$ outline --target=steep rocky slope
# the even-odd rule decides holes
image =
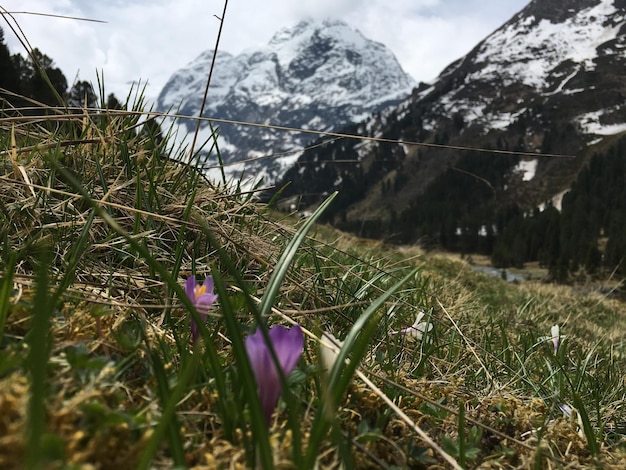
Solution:
[[[267,45],[235,56],[222,51],[218,52],[204,116],[252,123],[318,130],[334,130],[365,119],[371,115],[406,98],[416,84],[402,69],[393,55],[384,45],[370,40],[344,22],[329,20],[322,21],[306,20],[293,27],[278,31]],[[219,128],[221,154],[227,164],[238,161],[256,159],[245,166],[247,174],[272,180],[281,175],[300,154],[298,150],[316,138],[312,135],[239,125],[219,123],[214,125]],[[174,73],[159,95],[157,109],[164,111],[171,110],[187,116],[198,116],[214,51],[206,51],[181,70]],[[192,132],[196,126],[194,122],[186,121],[182,133]],[[297,152],[277,158],[258,158],[293,150]],[[235,176],[241,171],[241,166],[226,166],[227,170]],[[206,139],[210,134],[210,128],[204,124],[202,135]]]

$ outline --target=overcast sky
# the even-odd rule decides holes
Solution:
[[[20,14],[14,16],[33,47],[38,47],[55,61],[71,83],[78,77],[95,83],[96,70],[103,71],[107,92],[113,92],[121,99],[125,98],[131,82],[137,80],[148,81],[147,96],[155,97],[172,73],[192,60],[202,52],[214,46],[224,5],[223,0],[0,0],[0,7],[13,12],[26,11],[84,17],[106,21],[97,23]],[[406,71],[419,81],[431,81],[451,62],[469,51],[481,40],[523,8],[531,0],[230,0],[226,13],[220,49],[236,54],[247,48],[266,44],[277,30],[294,25],[307,16],[343,19],[361,31],[365,36],[383,43],[393,51]],[[5,32],[5,41],[13,53],[24,50],[4,20],[1,25]]]

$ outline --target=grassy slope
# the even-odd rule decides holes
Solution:
[[[122,114],[43,123],[27,118],[1,121],[0,137],[4,151],[0,160],[1,258],[0,319],[7,318],[0,333],[0,467],[63,468],[136,468],[149,462],[154,468],[170,468],[176,463],[207,469],[254,462],[248,402],[241,392],[241,373],[233,358],[232,331],[225,326],[224,314],[236,316],[242,337],[254,330],[254,322],[242,290],[261,298],[282,250],[302,223],[254,204],[232,187],[210,186],[193,167],[163,158],[163,148],[134,132],[137,116]],[[358,468],[443,466],[445,455],[468,467],[519,468],[550,466],[623,468],[624,464],[624,304],[590,293],[578,293],[567,287],[530,283],[515,285],[474,273],[466,264],[412,249],[398,250],[320,227],[299,249],[281,287],[270,323],[285,323],[289,318],[310,332],[301,364],[290,380],[302,443],[298,444],[284,404],[274,416],[269,440],[275,465],[281,468],[301,466],[293,446],[306,450],[316,411],[323,405],[325,376],[319,368],[314,334],[325,328],[342,340],[367,307],[415,266],[420,270],[380,308],[380,320],[360,368],[379,389],[355,377],[336,415],[337,428],[322,444],[320,465],[332,468],[343,458]],[[188,341],[189,315],[174,287],[193,273],[201,279],[213,269],[222,274],[230,306],[213,310],[202,345],[194,350]],[[421,342],[390,333],[411,325],[420,309],[435,326]],[[552,341],[542,339],[558,323],[563,337],[555,353]],[[216,240],[228,255],[241,280],[216,256]],[[441,453],[416,433],[414,422],[443,449]],[[580,409],[566,417],[559,407],[564,404]],[[383,400],[383,393],[405,414],[405,419]],[[165,411],[173,403],[176,415]]]

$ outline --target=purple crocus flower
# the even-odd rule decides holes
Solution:
[[[559,407],[565,417],[571,417],[573,411],[572,407],[567,404],[559,404]]]
[[[276,368],[269,349],[259,328],[255,333],[248,336],[245,341],[245,345],[252,369],[256,378],[259,396],[266,422],[269,426],[272,413],[277,404],[282,388],[279,374]],[[304,345],[304,337],[300,326],[296,325],[289,329],[279,325],[271,327],[268,332],[269,338],[284,375],[288,376],[295,367],[302,353]]]
[[[198,286],[195,276],[190,276],[185,283],[185,291],[187,296],[195,307],[199,315],[203,322],[206,321],[207,314],[210,307],[218,298],[217,294],[214,294],[214,284],[212,276],[207,276],[203,284]],[[192,341],[195,343],[198,339],[200,335],[198,326],[192,316],[190,321]]]
[[[416,340],[418,341],[422,339],[423,335],[432,330],[433,324],[428,321],[424,322],[421,321],[425,314],[423,311],[419,311],[415,320],[412,326],[404,328],[397,332],[391,332],[392,335],[396,335],[400,334],[411,340]]]
[[[559,345],[560,336],[559,325],[555,325],[551,327],[551,339],[553,343],[554,353],[557,354]]]
[[[562,338],[565,339],[565,336],[561,335],[559,326],[558,324],[551,327],[551,336],[543,336],[539,338],[539,341],[551,341],[553,345],[554,354],[556,355],[558,351],[560,341]]]

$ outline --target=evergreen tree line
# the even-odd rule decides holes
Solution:
[[[4,31],[0,27],[0,112],[6,115],[15,112],[24,115],[38,115],[46,112],[45,107],[40,106],[66,106],[70,108],[94,108],[98,107],[121,110],[127,108],[127,104],[122,104],[113,93],[108,94],[107,99],[100,102],[90,82],[84,81],[77,81],[68,90],[68,82],[62,71],[55,65],[53,60],[39,50],[35,48],[26,59],[20,54],[11,54],[4,40]],[[148,148],[159,151],[159,147],[163,140],[163,135],[160,125],[154,117],[146,120],[140,130],[132,129],[127,133],[126,137],[135,137],[138,131],[141,136],[146,138]],[[80,127],[73,129],[80,132]]]
[[[91,84],[86,81],[77,81],[68,90],[68,82],[62,71],[56,66],[51,58],[36,48],[25,58],[19,53],[11,54],[5,42],[4,31],[0,27],[0,97],[2,109],[6,112],[11,108],[26,108],[36,106],[32,101],[49,106],[55,106],[66,105],[70,107],[88,107],[92,108],[98,106],[98,98]],[[121,109],[123,106],[114,94],[109,94],[104,105],[111,109]],[[27,114],[28,110],[20,109],[21,114]],[[33,112],[41,113],[41,108]]]
[[[393,217],[391,225],[395,231],[391,240],[403,243],[419,243],[426,247],[438,247],[461,253],[479,253],[489,255],[495,267],[522,267],[524,263],[537,261],[548,269],[553,279],[564,282],[572,274],[582,270],[589,274],[626,274],[626,138],[622,138],[605,152],[594,155],[587,166],[578,175],[571,188],[563,197],[560,211],[549,203],[530,212],[514,202],[501,206],[496,203],[506,186],[505,174],[517,162],[505,158],[465,155],[454,168],[442,173],[408,209]],[[381,236],[381,227],[371,226],[369,236]]]
[[[465,153],[454,166],[449,168],[439,175],[411,205],[394,218],[392,222],[394,233],[392,240],[402,243],[413,243],[418,242],[427,248],[441,247],[451,251],[490,254],[493,249],[495,236],[502,228],[502,216],[497,212],[500,192],[506,183],[505,176],[518,160],[514,158]]]
[[[568,276],[581,270],[591,274],[602,273],[609,274],[614,272],[626,275],[626,138],[622,138],[605,152],[595,154],[591,159],[589,165],[581,171],[569,191],[563,196],[561,212],[550,206],[541,212],[537,210],[529,216],[517,213],[508,222],[494,249],[493,262],[500,265],[518,265],[527,261],[539,261],[548,268],[555,280],[566,280]]]
[[[345,148],[331,145],[323,150],[316,149],[306,154],[313,171],[301,174],[300,167],[294,167],[286,176],[293,184],[281,189],[286,197],[300,194],[304,206],[314,203],[328,187],[327,182],[341,180],[339,195],[324,215],[324,220],[342,229],[367,237],[382,239],[399,244],[417,243],[427,248],[439,248],[468,254],[477,253],[490,256],[495,267],[520,267],[529,262],[537,262],[548,269],[552,278],[564,282],[573,274],[582,271],[591,274],[626,274],[626,136],[604,151],[593,156],[564,196],[559,210],[548,200],[543,206],[532,209],[511,197],[507,179],[519,159],[514,157],[466,153],[454,164],[431,182],[421,195],[414,200],[406,210],[392,211],[388,221],[379,218],[348,220],[346,213],[351,204],[363,198],[372,178],[379,178],[397,164],[396,177],[381,182],[381,191],[388,197],[396,191],[412,168],[403,168],[402,157],[394,154],[393,149],[388,147],[380,151],[368,165],[367,171],[360,165],[347,168],[330,163],[336,158],[357,155],[352,143],[345,143]]]

